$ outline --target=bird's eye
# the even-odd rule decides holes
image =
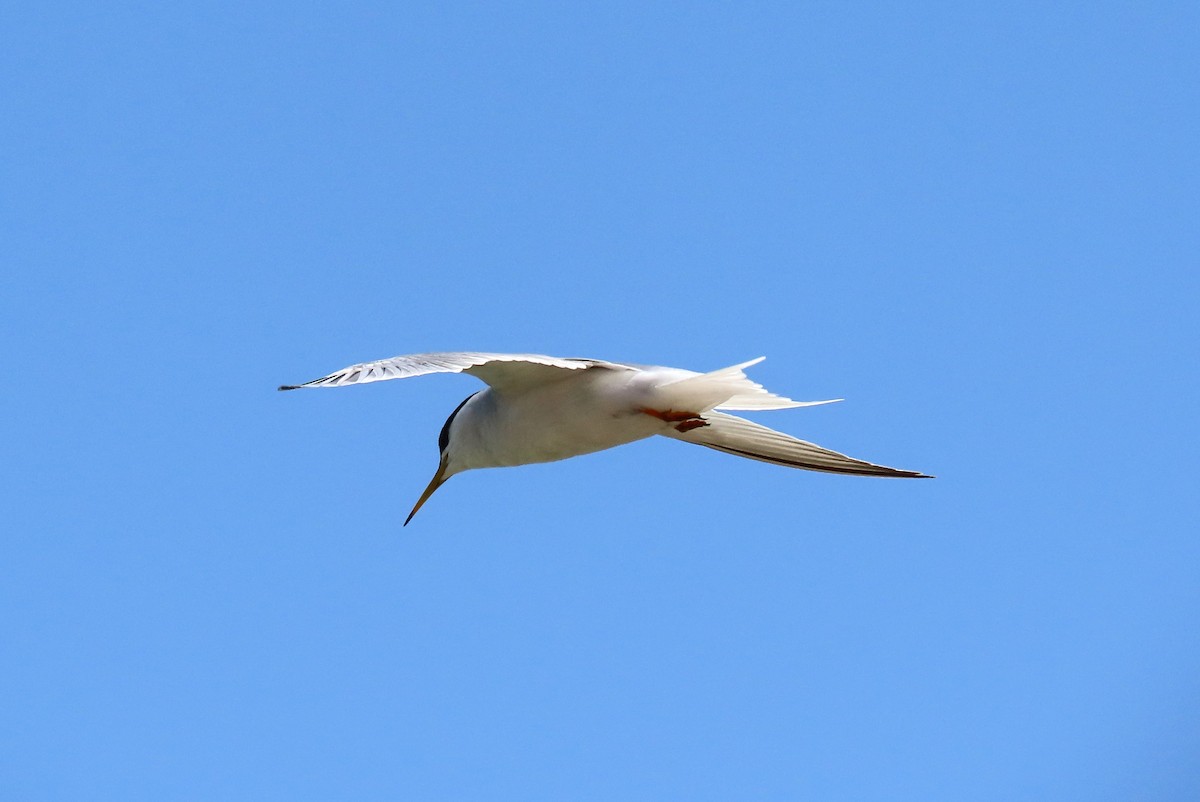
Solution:
[[[438,439],[439,448],[440,452],[445,452],[449,442],[449,437],[451,424],[455,417],[465,405],[475,394],[475,392],[461,402],[448,417],[440,431]]]

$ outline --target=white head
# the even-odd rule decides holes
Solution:
[[[415,514],[434,492],[454,474],[460,472],[462,468],[454,466],[451,457],[453,449],[451,438],[451,429],[455,418],[477,393],[469,396],[460,403],[449,416],[440,431],[438,440],[439,450],[439,466],[433,478],[418,500],[404,523],[405,527]]]

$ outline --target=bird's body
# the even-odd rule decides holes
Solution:
[[[470,397],[451,422],[450,439],[457,446],[451,451],[450,466],[458,472],[476,468],[499,467],[554,461],[615,447],[654,435],[667,423],[636,411],[638,400],[650,395],[636,380],[640,374],[607,370],[589,370],[571,373],[558,380],[503,394],[487,388]]]
[[[283,386],[280,390],[354,384],[442,372],[468,372],[484,380],[489,387],[468,397],[448,418],[438,439],[441,455],[438,471],[410,515],[449,477],[466,470],[553,461],[606,449],[659,434],[757,460],[818,471],[894,477],[924,477],[920,473],[889,468],[854,459],[717,410],[722,409],[778,409],[823,404],[829,401],[797,402],[770,393],[748,379],[742,371],[762,358],[706,374],[673,368],[523,354],[435,353],[411,355],[356,365],[301,385]]]

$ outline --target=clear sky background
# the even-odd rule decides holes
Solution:
[[[1200,13],[1194,3],[664,4],[174,4],[11,4],[0,18],[0,351],[8,377],[0,401],[5,534],[0,539],[0,797],[17,800],[442,799],[1182,800],[1200,798],[1200,528],[1195,461],[1200,247]],[[289,395],[274,389],[370,358],[452,348],[586,356],[708,370],[766,354],[752,377],[797,399],[846,397],[841,405],[758,415],[762,422],[864,459],[938,475],[935,481],[878,480],[792,471],[659,439],[561,463],[468,473],[449,482],[404,530],[400,523],[436,467],[438,427],[478,382],[458,375]]]

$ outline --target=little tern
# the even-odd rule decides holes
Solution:
[[[445,352],[406,355],[354,365],[300,385],[282,385],[279,390],[344,386],[439,373],[466,373],[481,379],[488,387],[467,397],[448,417],[439,435],[439,468],[404,522],[405,526],[434,492],[452,476],[467,470],[554,461],[598,451],[657,435],[661,435],[743,457],[789,467],[825,472],[881,477],[932,478],[922,473],[886,467],[846,456],[730,414],[724,410],[771,410],[828,404],[838,400],[798,402],[769,392],[746,376],[743,370],[762,361],[763,357],[705,374],[676,368],[529,354]]]

